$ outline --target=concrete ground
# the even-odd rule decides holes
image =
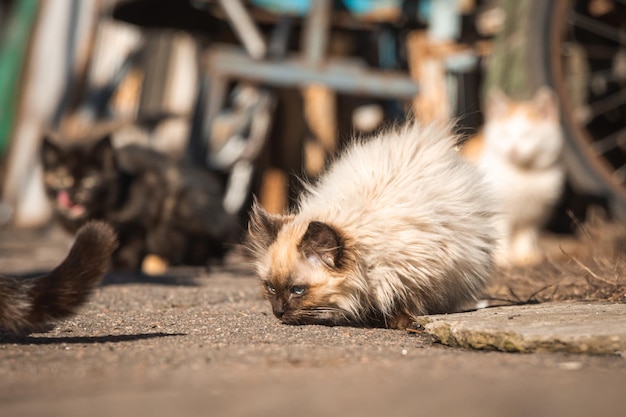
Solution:
[[[412,331],[339,327],[281,325],[272,315],[269,304],[261,298],[257,284],[236,258],[209,273],[191,269],[174,270],[168,277],[138,277],[110,275],[77,317],[62,322],[52,331],[19,337],[0,332],[0,416],[104,416],[117,415],[150,416],[192,415],[223,416],[378,416],[382,415],[545,416],[622,415],[626,406],[626,352],[626,304],[553,300],[547,303],[485,309],[470,313],[427,317]],[[0,272],[20,274],[46,270],[62,258],[70,242],[58,233],[10,232],[0,232]],[[602,349],[581,348],[601,340]]]

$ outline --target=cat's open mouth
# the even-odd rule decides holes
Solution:
[[[66,191],[60,191],[57,195],[57,206],[67,215],[72,218],[78,218],[82,217],[86,214],[86,210],[84,206],[80,204],[76,203],[72,201],[69,195]]]

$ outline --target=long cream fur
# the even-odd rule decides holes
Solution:
[[[297,213],[283,216],[270,216],[257,206],[252,214],[248,247],[256,260],[255,265],[262,282],[273,290],[280,285],[302,285],[311,287],[309,299],[304,298],[295,305],[309,314],[280,314],[283,321],[292,323],[369,324],[379,317],[387,327],[404,327],[412,317],[424,314],[456,311],[475,298],[484,287],[491,272],[495,236],[493,199],[478,170],[460,158],[453,148],[455,141],[447,126],[436,124],[426,126],[410,123],[402,127],[382,134],[370,140],[356,140],[330,167],[317,183],[308,185],[299,200]],[[310,222],[322,222],[335,230],[341,241],[341,265],[325,261],[324,255],[310,256],[302,248]],[[289,304],[290,298],[285,296],[283,302]]]

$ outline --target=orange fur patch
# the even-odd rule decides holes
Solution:
[[[460,155],[461,155],[468,160],[474,162],[478,161],[479,158],[483,151],[485,145],[484,140],[484,136],[482,131],[465,141],[459,150]]]

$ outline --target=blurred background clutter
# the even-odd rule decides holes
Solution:
[[[46,132],[79,139],[97,132],[111,132],[115,148],[134,143],[193,164],[216,175],[223,183],[223,210],[244,222],[254,194],[270,213],[286,210],[299,192],[298,177],[314,178],[348,138],[376,133],[379,129],[412,116],[419,121],[451,120],[463,138],[477,134],[483,123],[483,96],[496,87],[515,100],[529,100],[541,86],[549,86],[559,102],[567,185],[559,210],[561,223],[572,224],[572,217],[581,218],[589,201],[606,206],[613,216],[626,214],[626,27],[626,2],[619,0],[341,0],[48,0],[0,0],[0,224],[21,227],[41,226],[50,223],[51,209],[41,181],[40,144]]]

